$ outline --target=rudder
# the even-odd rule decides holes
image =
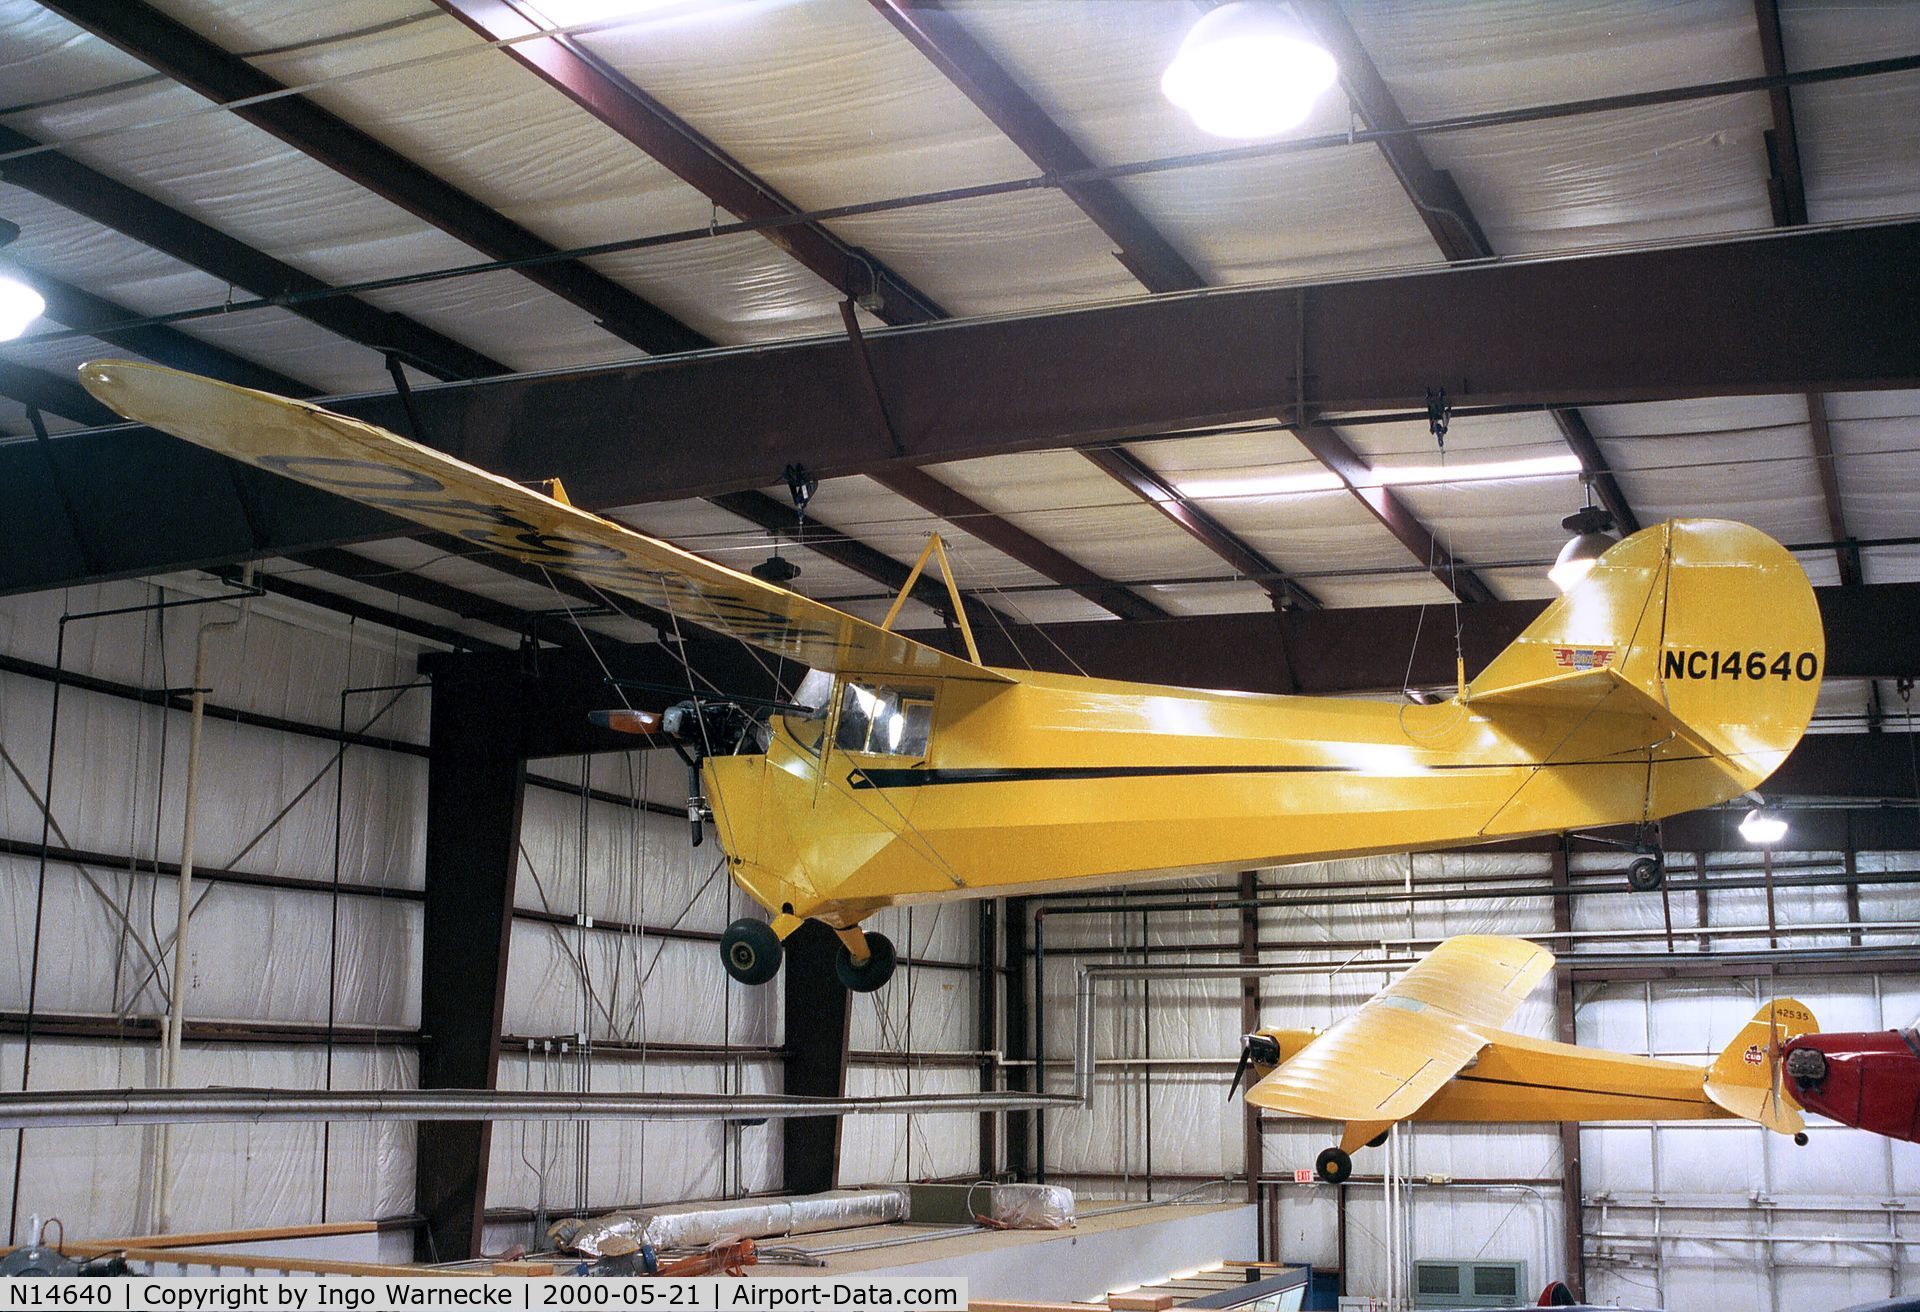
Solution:
[[[1780,545],[1752,526],[1721,520],[1675,520],[1632,535],[1606,552],[1586,579],[1555,601],[1471,683],[1467,698],[1551,764],[1639,761],[1645,765],[1643,815],[1617,819],[1653,818],[1734,798],[1763,782],[1797,744],[1811,719],[1824,661],[1824,635],[1813,591],[1797,561]]]
[[[1801,1111],[1785,1088],[1781,1075],[1781,1049],[1788,1039],[1820,1030],[1816,1019],[1806,1005],[1792,998],[1779,998],[1762,1005],[1705,1072],[1702,1086],[1708,1098],[1723,1109],[1783,1134],[1799,1133],[1805,1126]]]

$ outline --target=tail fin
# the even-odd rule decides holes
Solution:
[[[1811,719],[1824,660],[1824,633],[1812,588],[1797,561],[1769,536],[1747,525],[1720,520],[1675,520],[1634,534],[1607,551],[1586,578],[1552,604],[1471,683],[1466,700],[1548,768],[1535,771],[1487,832],[1524,833],[1545,803],[1580,826],[1651,819],[1736,798],[1766,779],[1798,742]]]
[[[1782,1048],[1788,1039],[1819,1030],[1818,1024],[1808,1007],[1792,998],[1781,998],[1765,1003],[1705,1072],[1703,1088],[1708,1098],[1725,1110],[1782,1134],[1796,1134],[1804,1128],[1803,1114],[1784,1086]]]

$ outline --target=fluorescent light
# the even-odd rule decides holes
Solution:
[[[1463,464],[1373,467],[1364,471],[1355,479],[1355,486],[1368,488],[1445,483],[1463,483],[1579,474],[1581,468],[1577,457],[1570,454]],[[1292,495],[1339,490],[1347,484],[1331,470],[1318,472],[1234,477],[1181,479],[1177,485],[1182,494],[1196,500],[1245,498]]]
[[[1162,78],[1162,89],[1168,100],[1188,113],[1199,128],[1212,135],[1243,140],[1272,136],[1296,127],[1308,117],[1317,98],[1335,82],[1339,70],[1330,53],[1306,39],[1300,27],[1269,0],[1235,0],[1202,16],[1191,28]]]
[[[1370,470],[1367,478],[1360,481],[1361,486],[1397,486],[1442,483],[1457,483],[1576,474],[1582,470],[1578,458],[1569,453],[1552,456],[1466,464],[1403,466],[1382,466]]]
[[[9,276],[0,275],[0,342],[18,338],[34,320],[45,311],[45,303],[41,295],[25,284]]]
[[[1338,490],[1344,487],[1343,481],[1329,470],[1315,473],[1181,480],[1178,485],[1180,492],[1188,498],[1199,500],[1289,495]]]
[[[733,6],[741,0],[539,0],[528,7],[534,11],[530,16],[547,28],[569,28],[601,24],[620,24],[623,20],[637,22],[669,17],[676,18],[710,13]]]
[[[1771,846],[1778,843],[1786,836],[1789,827],[1787,821],[1777,813],[1762,807],[1751,809],[1737,826],[1744,840],[1758,846]]]

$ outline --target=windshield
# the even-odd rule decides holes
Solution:
[[[810,670],[793,694],[792,701],[794,705],[805,708],[807,718],[819,718],[825,714],[830,704],[834,676],[828,671]]]

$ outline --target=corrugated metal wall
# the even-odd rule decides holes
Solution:
[[[1920,1287],[1920,1232],[1909,1218],[1920,1182],[1920,1149],[1815,1120],[1806,1149],[1741,1121],[1591,1126],[1580,1129],[1588,1296],[1597,1302],[1676,1309],[1837,1307]],[[1159,979],[1102,985],[1094,1024],[1099,1070],[1092,1114],[1046,1117],[1049,1177],[1093,1190],[1163,1198],[1243,1170],[1241,1103],[1225,1095],[1241,1028],[1240,981]],[[1368,961],[1425,950],[1433,939],[1464,932],[1543,935],[1554,931],[1548,855],[1471,854],[1373,859],[1262,872],[1262,891],[1281,885],[1432,884],[1501,875],[1500,886],[1533,885],[1541,896],[1407,902],[1376,886],[1327,905],[1260,909],[1257,927],[1265,960],[1326,961],[1326,969],[1260,980],[1260,1025],[1323,1027],[1354,1009],[1392,976]],[[1401,1126],[1400,1172],[1411,1179],[1402,1223],[1404,1259],[1525,1261],[1533,1289],[1565,1274],[1565,1197],[1558,1126],[1485,1127],[1415,1124]],[[1802,999],[1829,1030],[1905,1026],[1920,1010],[1920,977],[1791,973],[1762,981],[1751,966],[1726,965],[1724,978],[1618,982],[1583,977],[1574,987],[1577,1042],[1707,1064],[1769,995]],[[1768,925],[1765,889],[1655,895],[1583,895],[1570,898],[1573,931],[1583,936],[1638,931],[1643,937],[1581,937],[1578,952],[1665,952],[1669,911],[1678,949],[1722,949],[1845,947],[1849,932],[1803,929],[1850,919],[1842,887],[1794,888],[1784,881],[1772,896],[1777,936],[1725,933]],[[1045,1033],[1057,1088],[1072,1050],[1075,966],[1088,962],[1237,961],[1238,912],[1054,917],[1048,912]],[[1260,1140],[1279,1258],[1335,1267],[1342,1253],[1333,1188],[1290,1181],[1333,1139],[1326,1123],[1269,1120]],[[1386,1294],[1389,1217],[1380,1178],[1388,1149],[1361,1149],[1346,1204],[1346,1286],[1353,1294]],[[1559,1038],[1554,987],[1543,983],[1508,1026],[1521,1034]],[[1910,892],[1870,885],[1859,892],[1862,918],[1882,924],[1912,916]],[[1842,855],[1796,853],[1782,859],[1782,877],[1841,873]],[[1618,856],[1576,856],[1573,872],[1619,873]],[[1758,869],[1753,853],[1712,854],[1709,868]],[[1909,868],[1906,855],[1862,854],[1860,870]],[[1910,932],[1868,931],[1865,944],[1911,941]],[[1674,878],[1685,879],[1693,857],[1674,854]]]
[[[416,1080],[425,760],[402,751],[350,746],[336,776],[334,741],[208,717],[186,1017],[300,1028],[283,1041],[187,1042],[184,1084],[326,1087],[330,1059],[316,1032],[338,1025],[330,1069],[335,1087],[408,1086]],[[729,984],[711,941],[640,932],[638,926],[716,933],[750,904],[716,868],[717,848],[691,849],[684,821],[537,785],[527,791],[517,907],[585,924],[519,919],[513,928],[501,1087],[778,1092],[782,992]],[[47,865],[30,1081],[35,1088],[139,1086],[158,1079],[157,1038],[175,916],[174,881],[140,865],[178,860],[187,735],[186,714],[71,685],[62,688],[52,776],[53,844],[101,859]],[[406,1125],[186,1127],[175,1131],[174,1230],[406,1215],[413,1210],[414,1128]],[[531,1212],[708,1197],[778,1187],[779,1125],[632,1124],[500,1126],[494,1135],[489,1207]],[[387,631],[315,619],[310,611],[263,599],[238,635],[211,642],[211,702],[332,729],[344,707],[347,727],[407,743],[424,743],[430,692],[388,688],[413,682],[417,648]],[[941,961],[904,971],[886,991],[854,999],[850,1093],[977,1090],[973,910],[969,907],[886,914],[873,922],[908,955]],[[0,766],[0,919],[1,1088],[20,1088],[29,992],[53,683],[17,672],[0,674],[0,742],[19,770]],[[73,1235],[137,1234],[152,1223],[151,1129],[33,1131],[20,1158],[20,1214],[60,1215]],[[64,669],[153,690],[189,685],[197,625],[232,612],[211,605],[69,622]],[[976,1117],[863,1118],[846,1135],[841,1177],[849,1184],[977,1169]],[[62,615],[153,602],[160,589],[131,582],[0,601],[0,653],[51,667]],[[606,793],[682,803],[680,766],[639,753],[592,760],[592,785]],[[223,868],[312,882],[306,887],[255,887],[206,877]],[[581,761],[538,761],[532,774],[577,785]],[[14,1188],[13,1135],[0,1144],[0,1198]],[[512,1220],[489,1232],[495,1246],[530,1234]]]

